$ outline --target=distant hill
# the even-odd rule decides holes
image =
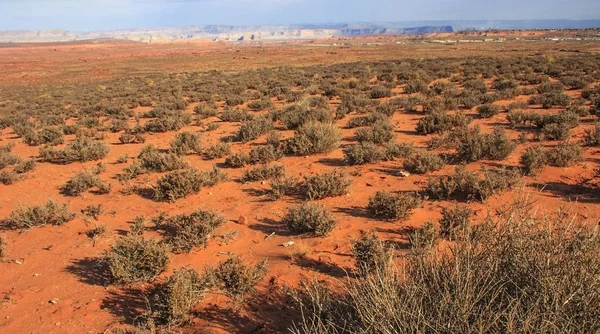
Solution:
[[[92,32],[74,32],[63,30],[25,31],[0,31],[0,43],[47,42],[61,42],[97,39],[117,39],[144,42],[159,42],[183,40],[215,40],[238,41],[313,39],[332,37],[386,35],[444,33],[465,30],[481,30],[498,29],[503,30],[526,29],[579,29],[600,27],[600,20],[587,20],[583,21],[565,20],[506,20],[494,21],[482,20],[476,21],[418,21],[367,23],[344,23],[326,24],[243,26],[209,25],[182,27],[168,27]]]

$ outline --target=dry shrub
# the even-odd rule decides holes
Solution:
[[[0,170],[0,184],[7,185],[11,185],[18,181],[21,177],[16,173],[13,171],[2,170],[1,172]]]
[[[372,125],[378,122],[384,122],[389,121],[389,116],[385,114],[377,112],[372,112],[367,115],[363,116],[357,116],[352,118],[348,121],[347,128],[353,128]]]
[[[381,144],[389,142],[394,139],[395,135],[393,125],[387,121],[379,121],[367,128],[363,128],[356,131],[356,137],[359,142],[371,142],[377,144]]]
[[[42,161],[59,164],[66,164],[78,161],[79,162],[83,162],[99,160],[105,157],[110,150],[107,144],[102,141],[96,140],[87,136],[78,136],[75,140],[69,143],[65,149],[59,150],[45,146],[39,149],[39,154]]]
[[[31,159],[20,163],[14,167],[13,171],[18,174],[22,174],[35,170],[35,169],[37,165],[34,159]]]
[[[162,152],[153,145],[145,145],[138,155],[139,162],[139,166],[146,171],[160,172],[159,173],[172,171],[184,168],[187,165],[181,156],[175,153],[166,153]]]
[[[211,160],[221,158],[226,156],[230,154],[231,152],[231,145],[230,143],[226,143],[220,142],[206,149],[204,153],[206,159]]]
[[[348,193],[348,189],[351,183],[350,178],[345,173],[338,170],[318,175],[305,176],[305,178],[303,186],[306,197],[311,200],[317,200],[329,197],[335,197],[344,195]]]
[[[149,305],[149,310],[146,321],[155,324],[173,326],[180,326],[188,324],[193,320],[193,309],[196,304],[203,300],[208,287],[208,283],[205,277],[200,276],[197,271],[189,267],[184,267],[174,270],[173,274],[164,281],[153,288],[148,299]]]
[[[600,123],[596,123],[595,127],[592,129],[586,129],[584,140],[584,145],[589,146],[599,146],[600,144]]]
[[[273,200],[278,200],[284,196],[295,192],[298,186],[298,182],[297,178],[293,177],[282,177],[273,179],[270,183],[270,187],[267,191],[269,197]]]
[[[392,93],[392,92],[389,88],[382,86],[375,86],[371,88],[370,97],[373,99],[378,99],[386,97],[391,97]]]
[[[271,179],[279,179],[285,176],[285,167],[282,165],[265,165],[257,165],[251,169],[245,171],[242,178],[245,182],[259,181]]]
[[[385,145],[385,160],[393,160],[399,158],[407,158],[413,153],[415,149],[413,143],[400,143],[390,142]]]
[[[479,128],[465,130],[463,133],[458,134],[459,138],[457,150],[457,154],[462,161],[471,162],[486,158],[494,160],[504,160],[512,153],[516,146],[516,143],[508,138],[505,133],[501,128],[494,128],[493,133],[489,134],[481,134]]]
[[[2,169],[8,166],[18,164],[21,160],[18,156],[11,153],[12,149],[14,146],[14,144],[9,144],[5,146],[0,146],[0,169]]]
[[[326,208],[318,204],[309,202],[306,202],[300,205],[291,207],[282,221],[290,230],[296,233],[310,233],[319,237],[324,237],[332,231],[336,224],[336,222]]]
[[[445,165],[444,160],[437,154],[430,152],[422,150],[418,150],[404,160],[403,166],[406,170],[412,173],[421,174],[425,174],[429,172],[441,170]]]
[[[267,163],[279,160],[283,157],[283,152],[278,148],[272,145],[260,145],[253,148],[250,152],[250,161],[253,163]]]
[[[539,173],[546,166],[548,162],[548,158],[547,154],[544,150],[541,145],[535,145],[527,148],[523,153],[520,158],[520,163],[522,167],[525,174],[528,175],[533,176]]]
[[[409,241],[412,249],[416,250],[420,249],[424,249],[428,250],[435,246],[438,241],[439,237],[439,233],[435,225],[432,221],[428,221],[421,227],[417,228],[413,230],[409,233]]]
[[[38,130],[33,130],[29,131],[23,135],[23,142],[30,146],[47,145],[54,146],[59,145],[64,143],[64,133],[62,128],[55,126],[50,126],[48,127],[44,127]]]
[[[45,204],[27,207],[20,207],[13,211],[5,223],[9,228],[18,229],[28,229],[39,226],[43,226],[47,224],[54,225],[62,225],[74,219],[76,214],[70,212],[66,204],[59,204],[52,200],[48,200]]]
[[[255,286],[263,279],[267,272],[266,260],[260,262],[253,266],[244,264],[242,260],[238,256],[232,255],[226,260],[222,262],[210,272],[214,278],[218,288],[223,291],[235,302],[242,302],[247,294],[251,293],[255,290]]]
[[[366,232],[361,230],[361,235],[359,239],[353,240],[351,241],[352,249],[352,254],[355,260],[356,267],[360,275],[365,276],[378,271],[384,270],[390,265],[393,258],[393,249],[380,240],[374,232]]]
[[[238,139],[243,142],[247,142],[256,139],[262,135],[272,130],[274,125],[272,120],[266,117],[256,117],[249,120],[244,121],[241,125],[238,134]]]
[[[202,146],[200,136],[199,134],[188,132],[182,132],[177,134],[170,144],[170,152],[181,156],[191,154],[201,154],[202,150]]]
[[[437,109],[429,112],[418,121],[416,129],[417,133],[424,135],[433,134],[442,134],[459,127],[466,127],[472,120],[471,118],[460,112],[452,115],[445,111]]]
[[[95,204],[90,204],[84,208],[79,211],[87,217],[93,219],[97,221],[102,213],[104,212],[104,208],[102,204],[94,205]]]
[[[490,118],[500,113],[501,112],[501,108],[497,105],[489,104],[485,104],[478,107],[477,110],[479,114],[482,118]]]
[[[359,144],[351,145],[344,148],[343,151],[345,158],[345,162],[351,165],[360,165],[370,163],[378,162],[382,160],[386,155],[381,151],[377,145],[371,142],[360,142]]]
[[[7,239],[5,235],[0,235],[0,261],[2,261],[6,258],[8,254],[7,247],[8,243]]]
[[[244,152],[238,152],[228,156],[225,160],[225,165],[232,168],[239,168],[243,167],[247,165],[251,162],[249,154],[248,154]]]
[[[432,199],[475,199],[483,201],[493,195],[510,189],[519,182],[521,175],[517,169],[499,168],[501,169],[492,169],[482,168],[481,175],[468,171],[462,166],[457,167],[454,175],[447,175],[429,179],[425,191]]]
[[[341,135],[339,129],[333,124],[314,122],[308,122],[300,127],[292,138],[288,140],[286,150],[289,153],[295,155],[309,155],[329,152],[338,147],[341,139]]]
[[[100,172],[97,168],[91,169],[86,168],[82,171],[77,173],[64,184],[61,188],[61,193],[62,193],[68,196],[78,196],[92,188],[96,187],[96,192],[100,194],[104,194],[109,193],[111,189],[111,185],[106,183],[99,178],[98,175]]]
[[[564,214],[537,216],[525,208],[514,207],[506,214],[475,228],[468,238],[463,238],[431,252],[418,252],[405,257],[402,262],[402,268],[388,267],[372,274],[344,281],[330,288],[316,281],[304,284],[296,298],[303,315],[302,320],[291,328],[292,333],[480,333],[595,333],[600,330],[600,325],[597,320],[600,315],[600,243],[597,228],[574,222],[572,216]]]
[[[470,227],[470,221],[473,211],[468,205],[456,205],[450,208],[446,208],[442,209],[442,217],[439,222],[440,226],[440,234],[444,237],[453,240],[466,236]]]
[[[165,242],[170,245],[173,251],[177,253],[189,253],[194,249],[200,247],[205,247],[213,232],[217,228],[227,221],[225,217],[219,214],[209,211],[197,210],[189,214],[182,214],[166,219],[159,221],[157,228],[163,231],[165,236]]]
[[[194,168],[188,168],[169,173],[158,179],[157,183],[154,187],[154,198],[158,201],[173,201],[187,196],[187,195],[199,192],[202,187],[210,187],[215,185],[228,179],[228,175],[215,166],[211,171],[200,171]]]
[[[394,221],[402,221],[408,219],[413,210],[420,206],[422,202],[421,196],[416,193],[404,193],[395,195],[384,191],[378,191],[373,197],[369,198],[368,211],[376,217]]]
[[[165,271],[169,263],[169,247],[165,244],[152,239],[146,239],[140,236],[134,235],[128,235],[117,240],[105,254],[104,259],[107,264],[112,278],[112,282],[116,284],[126,284],[152,281],[159,275]]]
[[[568,167],[583,161],[583,150],[579,144],[566,142],[562,142],[547,153],[548,157],[547,158],[550,165],[558,167]]]

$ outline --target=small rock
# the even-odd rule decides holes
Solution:
[[[288,247],[294,245],[294,242],[293,241],[289,241],[282,244],[283,247]]]
[[[23,263],[21,260],[14,260],[14,263],[20,265],[24,264]]]
[[[409,177],[410,175],[410,173],[406,171],[400,171],[399,174],[400,176],[405,177]]]
[[[245,216],[241,215],[240,217],[239,215],[238,221],[237,219],[238,224],[243,225],[247,225],[248,221],[248,220]]]
[[[261,185],[265,185],[267,183],[265,181],[261,181]]]
[[[33,277],[36,277],[41,276],[39,275],[41,274],[37,273],[33,275],[35,276]]]
[[[51,300],[50,299],[49,303],[54,305],[58,304],[58,300],[59,299],[55,298]]]

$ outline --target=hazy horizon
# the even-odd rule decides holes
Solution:
[[[267,25],[290,24],[320,24],[348,22],[452,21],[461,20],[592,20],[600,19],[600,2],[588,0],[533,0],[526,2],[511,0],[494,3],[475,0],[375,0],[369,1],[347,0],[154,0],[51,0],[0,0],[0,30],[37,30],[62,29],[81,32],[160,27],[181,27],[195,25]]]

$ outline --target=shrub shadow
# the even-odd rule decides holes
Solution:
[[[87,258],[73,260],[65,269],[65,271],[78,277],[79,281],[86,284],[100,286],[107,286],[110,282],[111,277],[107,263],[101,258],[95,257],[97,258],[85,257]]]
[[[571,201],[587,203],[596,203],[600,202],[600,190],[580,184],[572,185],[560,182],[549,182],[547,183],[537,183],[529,184],[530,187],[533,187],[544,193],[551,193],[553,196],[566,198]]]

